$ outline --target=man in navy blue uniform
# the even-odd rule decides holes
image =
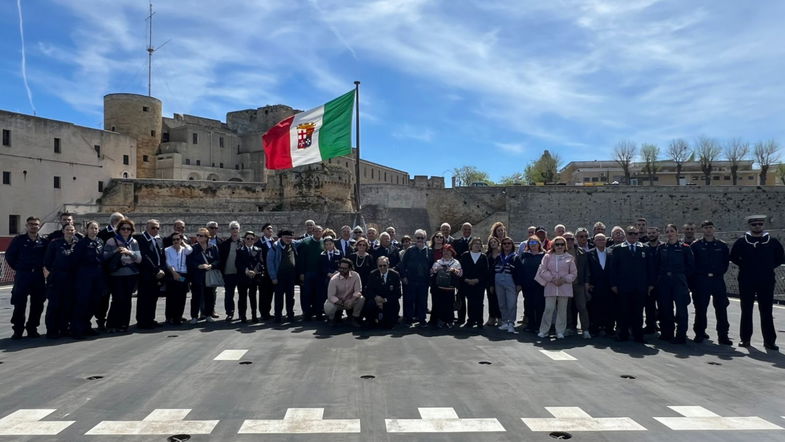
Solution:
[[[688,279],[692,274],[694,269],[694,257],[690,246],[680,241],[678,235],[678,228],[672,224],[668,224],[665,229],[667,241],[657,247],[655,260],[657,283],[657,301],[661,333],[659,339],[668,340],[676,344],[685,344],[687,340],[686,335],[688,324],[688,306],[690,302]],[[674,318],[674,304],[676,313]]]
[[[775,285],[775,279],[774,270],[783,263],[784,254],[782,244],[763,230],[766,217],[762,215],[747,216],[747,222],[750,229],[744,236],[736,241],[731,249],[730,256],[731,261],[739,266],[738,278],[742,313],[741,317],[739,346],[749,347],[753,330],[752,321],[752,312],[755,300],[757,300],[759,309],[761,325],[765,348],[776,351],[779,347],[775,345],[776,335],[773,319],[773,293]]]
[[[137,297],[137,309],[136,316],[138,329],[151,329],[158,325],[155,317],[156,305],[164,279],[166,266],[163,241],[159,234],[160,224],[156,219],[147,220],[145,233],[135,236],[140,248],[142,259]]]
[[[639,232],[636,226],[628,226],[626,230],[626,241],[613,246],[612,251],[613,258],[610,262],[611,266],[610,278],[611,284],[611,291],[618,296],[617,327],[617,341],[627,341],[631,330],[635,342],[645,343],[642,326],[643,320],[643,310],[647,294],[653,289],[653,274],[651,254],[638,240]]]
[[[695,259],[695,271],[693,275],[694,287],[692,295],[695,309],[695,316],[693,329],[695,333],[694,342],[699,343],[706,339],[707,315],[709,300],[713,301],[717,325],[718,343],[725,345],[732,345],[732,341],[728,338],[729,327],[727,308],[729,304],[724,277],[729,265],[729,246],[723,241],[715,238],[715,224],[711,221],[706,219],[701,225],[703,236],[701,240],[693,242],[691,246]]]
[[[61,228],[55,231],[48,235],[47,240],[50,243],[57,239],[60,239],[64,237],[63,230],[67,225],[74,225],[73,215],[67,212],[62,212],[59,217]],[[75,234],[76,241],[80,241],[85,236],[77,231]]]
[[[41,336],[37,331],[44,305],[46,292],[43,270],[47,240],[38,234],[41,225],[39,218],[31,216],[27,218],[26,223],[27,233],[16,236],[10,244],[5,257],[7,263],[15,272],[14,286],[12,290],[11,303],[14,307],[12,316],[13,332],[12,339],[21,339],[26,328],[28,337],[36,337]],[[30,299],[30,312],[25,324],[25,317],[28,295]]]

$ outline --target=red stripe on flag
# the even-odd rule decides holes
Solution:
[[[268,169],[288,169],[293,167],[292,162],[290,146],[290,131],[294,116],[291,116],[281,121],[266,132],[263,136],[263,148],[265,153],[266,163],[265,167]]]

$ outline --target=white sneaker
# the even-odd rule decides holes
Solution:
[[[211,322],[209,323],[215,322],[214,318],[210,317],[212,316],[207,316],[206,319],[207,322]]]
[[[546,338],[546,335],[544,333],[538,332],[537,336],[540,338]]]
[[[189,321],[190,323],[191,324],[197,324],[198,321],[197,318],[193,318]]]
[[[514,334],[518,334],[518,331],[515,330],[514,325],[513,323],[510,323],[509,322],[507,331],[510,333]]]
[[[591,339],[591,335],[590,335],[589,331],[584,331],[583,334],[583,338],[586,339]]]
[[[558,334],[557,335],[557,339],[564,339],[565,337],[565,335],[560,333]]]

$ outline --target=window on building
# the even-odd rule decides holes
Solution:
[[[2,174],[2,184],[7,185],[11,185],[11,172],[9,171],[3,171]]]
[[[659,181],[660,177],[658,176],[654,176],[653,180],[655,181]]]
[[[61,139],[56,137],[54,139],[54,153],[61,153]]]
[[[58,176],[54,176],[53,179],[53,187],[56,189],[60,189],[61,187],[61,178]]]
[[[754,180],[754,176],[750,175],[748,178],[748,180]]]
[[[129,175],[127,174],[129,173],[125,172],[123,174],[123,178],[126,179],[127,179]]]
[[[104,186],[104,185],[103,181],[98,181],[98,192],[103,192]]]
[[[149,162],[149,158],[148,155],[143,155],[143,162]]]
[[[149,112],[149,107],[147,106],[143,106],[142,109],[143,112]]]
[[[599,182],[599,177],[592,177],[591,180],[593,182]]]
[[[169,142],[169,134],[168,132],[164,132],[163,134],[162,132],[162,142]]]
[[[116,128],[115,126],[111,126],[111,130],[112,132],[116,132]]]
[[[235,168],[236,170],[240,170],[240,166],[239,164],[235,164]]]
[[[101,146],[99,145],[94,145],[94,149],[98,158],[102,157],[101,156]]]
[[[374,169],[371,169],[371,179],[375,178],[374,177]]]
[[[384,182],[387,182],[387,172],[385,172],[384,175]]]
[[[363,178],[367,178],[367,168],[363,168]]]
[[[16,215],[12,214],[10,216],[9,214],[8,234],[11,235],[18,235],[19,233],[19,227],[20,215]]]
[[[224,137],[220,136],[222,137],[219,137],[219,146],[220,148],[224,148]]]
[[[2,133],[2,145],[5,146],[11,146],[11,131],[3,128]]]
[[[219,163],[219,167],[222,168],[224,168],[224,163],[220,162],[222,163]]]
[[[190,165],[190,159],[185,159],[185,163],[186,165]]]
[[[156,137],[156,132],[155,130],[151,130],[151,137]]]
[[[585,182],[590,182],[591,180],[591,178],[589,177],[584,177],[583,180]]]
[[[732,178],[728,175],[727,175],[723,177],[723,180],[728,181]]]
[[[201,161],[200,160],[196,160],[196,165],[199,166],[201,165]]]
[[[211,167],[215,167],[215,163],[213,163],[212,162]]]
[[[198,135],[197,133],[193,133],[192,136],[192,144],[198,144]]]
[[[123,164],[125,165],[129,165],[130,160],[129,159],[129,155],[123,155]]]
[[[720,176],[713,176],[712,179],[715,180],[715,181],[720,179]]]

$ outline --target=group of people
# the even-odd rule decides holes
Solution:
[[[724,276],[731,261],[739,266],[739,288],[741,303],[740,346],[750,346],[753,303],[758,301],[765,348],[777,350],[772,310],[776,268],[784,263],[782,244],[764,230],[765,215],[747,216],[748,231],[730,247],[716,236],[712,221],[701,222],[702,238],[696,238],[696,225],[666,225],[660,241],[660,230],[641,218],[626,228],[615,226],[607,237],[605,224],[596,221],[591,232],[584,227],[569,232],[563,224],[556,225],[551,238],[544,227],[531,226],[517,247],[503,222],[494,223],[486,240],[474,235],[472,224],[464,222],[457,236],[446,222],[429,238],[423,229],[397,239],[395,227],[384,229],[342,226],[337,233],[308,219],[302,235],[265,224],[260,232],[242,231],[239,222],[229,222],[229,237],[219,237],[217,221],[199,228],[193,238],[185,234],[186,222],[177,220],[170,235],[162,237],[158,220],[147,220],[141,233],[133,221],[119,213],[113,213],[106,227],[87,221],[83,233],[77,232],[71,214],[60,215],[61,228],[46,237],[39,235],[40,220],[33,216],[26,220],[27,232],[12,239],[5,258],[16,274],[11,298],[13,339],[39,336],[37,329],[47,300],[45,320],[47,338],[69,335],[77,339],[103,332],[128,332],[134,291],[137,295],[136,328],[155,329],[158,297],[165,297],[165,317],[168,325],[216,321],[216,287],[224,287],[225,322],[295,321],[295,285],[300,285],[301,320],[341,321],[344,311],[353,326],[391,328],[399,324],[448,329],[494,327],[515,335],[522,329],[544,339],[554,334],[558,340],[576,334],[588,339],[598,335],[645,343],[645,335],[659,332],[658,339],[686,344],[690,303],[694,303],[693,340],[699,343],[706,339],[708,304],[715,306],[717,343],[731,346]],[[519,294],[523,295],[522,327],[516,327]],[[187,294],[191,292],[189,318],[185,317]]]

